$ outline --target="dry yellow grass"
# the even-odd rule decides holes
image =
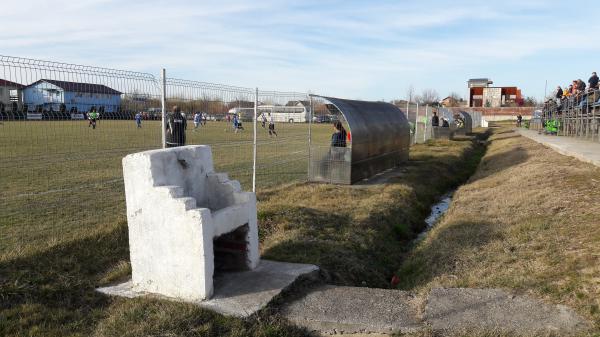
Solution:
[[[442,194],[465,181],[474,171],[484,149],[470,141],[436,141],[411,148],[411,161],[404,166],[403,175],[388,185],[357,189],[353,187],[310,184],[293,184],[268,190],[259,195],[260,232],[264,257],[287,261],[317,263],[330,272],[334,282],[344,284],[389,286],[390,277],[399,266],[409,241],[423,226],[430,205]],[[126,222],[119,217],[106,221],[102,231],[94,232],[90,230],[75,240],[61,240],[44,249],[24,250],[0,260],[0,336],[244,336],[309,336],[307,331],[290,325],[268,309],[247,320],[228,318],[191,305],[158,300],[109,298],[94,291],[95,287],[126,279],[130,273]],[[118,204],[120,199],[111,199],[111,195],[103,195],[107,204]],[[29,240],[32,246],[44,241]]]
[[[469,140],[459,141],[434,141],[411,148],[410,161],[404,165],[400,175],[383,184],[359,187],[318,184],[297,184],[259,194],[259,224],[263,257],[282,261],[317,264],[329,273],[332,283],[343,285],[379,287],[389,287],[392,275],[399,266],[411,240],[425,227],[424,219],[429,212],[429,207],[443,194],[467,180],[474,171],[483,153],[483,147]]]
[[[475,176],[457,191],[450,209],[443,219],[415,249],[399,271],[402,281],[400,287],[426,292],[433,287],[490,287],[511,289],[521,293],[526,293],[550,302],[564,304],[575,309],[581,314],[594,322],[596,330],[600,330],[600,168],[562,155],[509,131],[496,132]]]

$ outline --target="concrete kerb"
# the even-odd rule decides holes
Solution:
[[[537,131],[522,129],[515,130],[521,135],[554,150],[560,154],[576,158],[581,161],[589,163],[594,165],[600,167],[600,143],[593,142],[570,137],[541,135]]]

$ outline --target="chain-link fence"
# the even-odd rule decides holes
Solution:
[[[483,127],[483,116],[481,112],[473,111],[466,112],[458,108],[452,108],[434,107],[427,105],[412,104],[408,103],[405,109],[411,128],[411,144],[423,143],[430,139],[439,138],[451,139],[455,134],[468,134],[475,128]]]
[[[239,180],[245,190],[261,191],[272,186],[306,180],[310,169],[308,161],[311,151],[329,152],[332,140],[333,124],[339,120],[348,131],[348,125],[339,111],[325,100],[304,93],[271,91],[171,78],[156,77],[152,74],[11,57],[0,56],[0,198],[1,256],[31,248],[33,243],[42,241],[51,244],[103,229],[125,220],[121,159],[129,153],[162,147],[165,130],[163,119],[168,112],[184,113],[186,124],[184,135],[186,144],[211,145],[215,170],[228,173],[232,179]],[[424,142],[432,137],[432,107],[408,104],[405,111],[411,124],[411,144]],[[347,132],[347,150],[352,148],[351,133]]]
[[[252,123],[254,115],[255,89],[199,82],[179,79],[166,78],[166,111],[172,111],[174,107],[178,107],[181,113],[185,116],[187,123],[185,135],[187,145],[202,144],[211,146],[215,170],[228,173],[232,179],[239,180],[245,189],[252,189],[253,147],[253,128]]]
[[[164,79],[164,94],[161,80],[151,74],[11,57],[0,56],[0,202],[0,224],[3,239],[0,248],[1,256],[32,248],[31,242],[55,243],[109,227],[125,219],[121,159],[129,153],[163,147],[163,97],[166,111],[173,111],[174,107],[186,117],[186,144],[211,145],[215,170],[227,173],[247,190],[306,180],[308,168],[308,134],[312,115],[307,94],[270,91],[170,78]],[[314,128],[318,133],[324,126]]]
[[[258,90],[258,96],[256,138],[257,148],[256,184],[258,189],[289,182],[307,180],[309,127],[312,120],[312,114],[309,97],[306,93],[263,91]]]
[[[407,114],[411,129],[411,144],[423,143],[432,138],[433,138],[432,124],[432,120],[434,108],[433,108],[428,105],[413,104],[409,103],[406,108]]]
[[[124,213],[121,165],[121,158],[127,153],[160,147],[160,123],[155,114],[160,108],[159,88],[153,75],[141,73],[1,56],[0,61],[0,178],[0,226],[2,230],[1,253],[14,252],[38,238],[46,238],[46,242],[79,235],[120,219]],[[143,113],[143,127],[138,128],[134,122],[135,116]]]

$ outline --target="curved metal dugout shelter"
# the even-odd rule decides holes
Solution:
[[[458,111],[460,112],[456,112],[454,117],[457,126],[456,133],[462,134],[466,135],[472,133],[472,129],[473,121],[471,116],[468,112],[462,111]]]
[[[456,111],[443,108],[438,109],[438,113],[440,120],[440,126],[432,128],[434,139],[452,139],[456,135],[466,135],[472,133],[472,127],[473,123],[472,116],[468,112],[462,111]],[[443,119],[445,119],[448,123],[448,127],[444,127]]]
[[[309,180],[342,184],[351,184],[371,177],[386,170],[397,166],[408,159],[410,139],[410,127],[404,112],[394,105],[388,103],[352,100],[321,96],[312,96],[313,105],[315,98],[320,101],[318,105],[327,109],[332,117],[330,121],[335,122],[337,114],[344,125],[348,134],[346,147],[334,147],[328,144],[313,141],[315,137],[311,135],[311,146],[309,172]],[[319,109],[316,105],[312,111],[319,113]]]

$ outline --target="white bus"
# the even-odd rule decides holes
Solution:
[[[263,118],[263,113],[266,118],[269,122],[269,112],[273,118],[274,122],[283,123],[305,123],[309,122],[310,113],[306,107],[298,106],[285,106],[263,105],[259,105],[257,111],[257,116],[258,122],[261,122]],[[229,110],[229,114],[236,114],[244,121],[252,121],[254,110],[253,108],[233,108]]]

